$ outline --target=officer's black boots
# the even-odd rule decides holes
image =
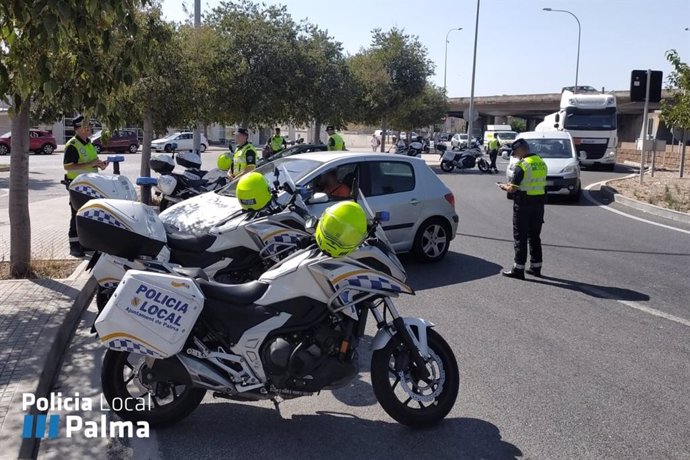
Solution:
[[[528,274],[537,277],[541,277],[541,267],[531,267],[526,270],[527,275]]]
[[[525,279],[525,270],[523,269],[519,269],[514,267],[509,270],[504,271],[503,270],[502,275],[506,277],[511,278],[523,280]]]

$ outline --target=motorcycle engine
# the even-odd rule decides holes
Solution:
[[[348,382],[358,371],[356,352],[349,352],[344,357],[340,357],[340,348],[343,338],[341,332],[328,325],[321,325],[301,335],[285,335],[272,338],[263,348],[262,359],[266,371],[272,382],[277,388],[311,392],[319,391],[325,388],[335,388]]]

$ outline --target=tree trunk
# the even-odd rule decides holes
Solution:
[[[680,170],[679,177],[682,178],[684,177],[685,161],[685,152],[688,134],[689,129],[684,129],[683,131],[682,142],[682,147],[680,155]]]
[[[314,144],[318,144],[322,143],[321,140],[320,136],[322,123],[321,120],[316,119],[314,125]]]
[[[151,156],[151,143],[153,139],[153,124],[151,111],[149,107],[144,113],[143,126],[143,138],[142,153],[140,171],[140,176],[150,176],[150,168],[149,163]],[[141,186],[141,202],[147,205],[149,205],[151,201],[151,190],[150,186]]]
[[[10,179],[9,200],[10,240],[10,276],[14,278],[25,278],[31,276],[31,229],[28,198],[29,186],[29,128],[30,100],[24,101],[18,96],[14,96],[14,116],[11,122],[11,133]]]
[[[387,135],[387,122],[386,118],[383,118],[382,121],[381,142],[381,150],[379,150],[383,153],[386,151],[385,148],[386,139]]]

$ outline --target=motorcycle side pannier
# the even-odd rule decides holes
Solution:
[[[129,259],[133,259],[139,256],[157,257],[167,240],[164,225],[152,208],[141,203],[130,201],[106,199],[99,199],[91,201],[78,210],[76,223],[80,243],[86,248]]]
[[[133,184],[126,176],[116,175],[104,175],[96,173],[88,173],[77,176],[69,185],[70,203],[76,211],[89,201],[95,199],[109,198],[134,201],[138,198]]]
[[[158,155],[151,158],[149,162],[149,165],[151,169],[160,174],[171,174],[175,167],[174,161],[170,155]]]
[[[96,320],[95,327],[103,344],[112,350],[132,352],[141,355],[157,358],[167,358],[180,352],[203,308],[204,298],[202,293],[193,281],[185,277],[134,270],[128,270],[104,309]]]

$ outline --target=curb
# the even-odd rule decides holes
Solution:
[[[690,214],[685,213],[664,208],[654,205],[636,200],[622,195],[614,188],[608,184],[613,181],[625,179],[626,178],[620,178],[618,179],[611,179],[601,186],[600,191],[609,198],[623,206],[645,212],[652,215],[687,224],[690,224]]]
[[[37,398],[42,397],[48,398],[60,372],[65,353],[68,348],[77,326],[83,313],[87,308],[96,292],[97,280],[90,276],[67,313],[62,323],[58,327],[51,347],[45,361],[45,365],[38,378],[35,394]],[[19,458],[36,458],[39,451],[40,438],[27,438],[22,440],[19,450]],[[72,280],[76,278],[75,274],[82,275],[88,261],[84,261],[68,279]],[[29,414],[34,415],[40,414],[34,405]]]

